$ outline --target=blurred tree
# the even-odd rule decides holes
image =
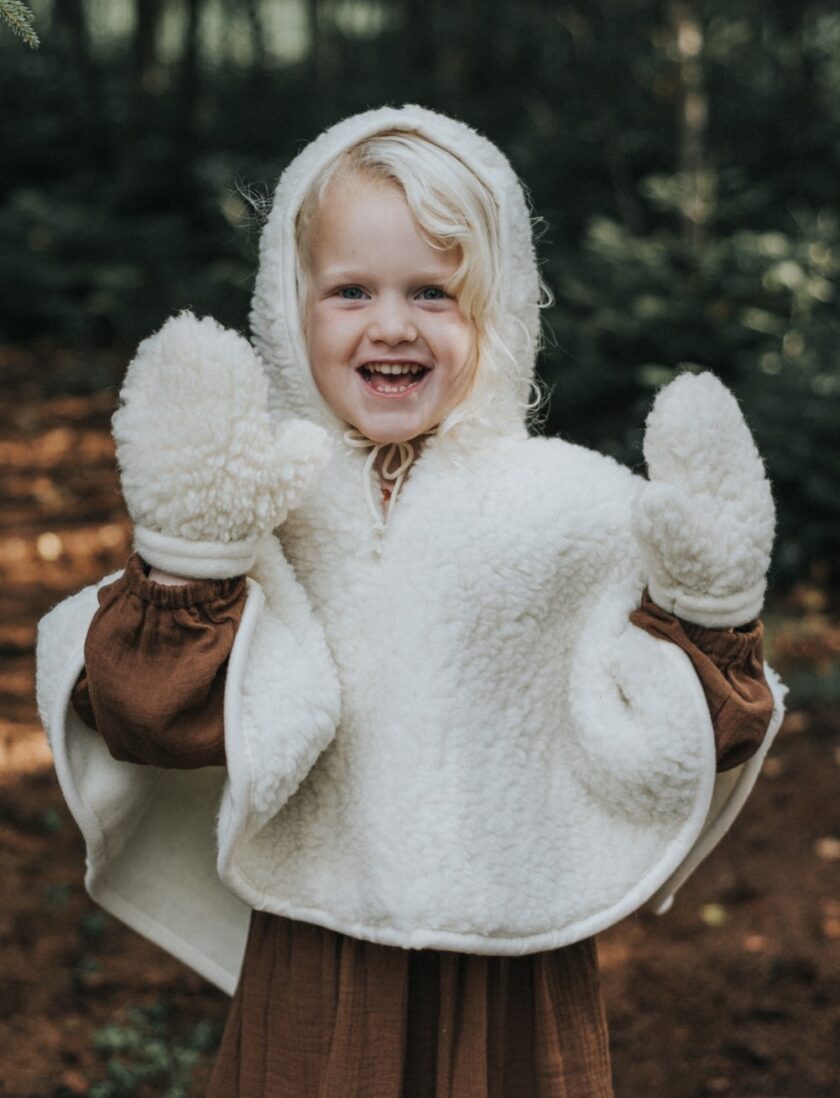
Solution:
[[[123,209],[127,214],[142,209],[145,204],[143,197],[148,192],[141,181],[157,166],[148,162],[159,158],[150,156],[150,132],[152,124],[152,105],[160,81],[157,50],[164,0],[133,0],[134,23],[129,48],[130,52],[127,70],[127,86],[118,87],[117,94],[126,104],[126,120],[122,140],[121,172],[119,188]]]
[[[265,45],[265,30],[261,5],[259,0],[242,0],[249,29],[249,39],[252,58],[252,84],[256,93],[261,94],[264,84],[264,80],[267,64],[267,57]]]
[[[712,368],[744,400],[777,489],[781,516],[776,572],[785,579],[823,561],[840,568],[840,490],[836,425],[840,408],[840,192],[840,12],[831,0],[551,0],[449,4],[437,0],[134,0],[32,0],[51,32],[36,55],[20,49],[10,35],[0,38],[0,93],[5,107],[0,185],[0,339],[47,338],[64,345],[130,347],[174,310],[189,306],[243,330],[256,258],[257,220],[249,220],[237,186],[269,192],[283,165],[304,142],[339,117],[384,102],[418,101],[467,120],[504,148],[527,185],[540,222],[542,271],[556,294],[540,369],[555,394],[544,426],[640,467],[642,423],[654,389],[681,368]]]
[[[705,227],[713,200],[713,178],[706,161],[705,143],[708,109],[703,70],[703,32],[694,0],[670,0],[669,6],[678,63],[680,124],[680,149],[678,170],[686,195],[686,200],[681,209],[682,230],[686,241],[696,247],[702,247]]]
[[[146,113],[147,99],[155,83],[154,72],[157,62],[157,48],[159,31],[163,8],[163,0],[134,0],[134,27],[132,41],[130,75],[130,135],[139,131]]]
[[[178,95],[173,133],[171,186],[176,190],[175,200],[189,202],[193,196],[192,191],[194,184],[194,160],[197,149],[197,128],[196,107],[199,98],[200,76],[200,22],[204,0],[185,0],[187,15],[178,78]]]
[[[330,88],[337,76],[338,46],[334,27],[330,18],[333,6],[324,0],[305,0],[307,21],[308,50],[313,88],[320,89],[324,94],[330,95]]]
[[[111,164],[112,150],[102,88],[97,65],[93,55],[83,0],[54,0],[52,7],[52,37],[56,47],[70,59],[70,65],[76,100],[83,122],[83,137],[88,147],[88,154],[92,162],[100,165]]]
[[[402,15],[402,38],[404,63],[408,71],[423,73],[434,71],[435,65],[438,13],[437,4],[424,0],[404,0]]]

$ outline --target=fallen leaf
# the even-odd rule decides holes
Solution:
[[[832,940],[840,939],[840,918],[828,917],[822,920],[822,932],[825,937]]]
[[[731,1088],[731,1081],[725,1076],[715,1076],[707,1081],[706,1088],[709,1093],[714,1094],[720,1094],[727,1093]]]
[[[836,861],[840,860],[840,839],[832,836],[826,836],[817,840],[814,846],[814,850],[817,857],[823,860],[830,861]]]
[[[64,547],[60,537],[54,533],[50,532],[44,532],[37,539],[36,546],[39,556],[44,560],[50,562],[54,562],[60,557]]]
[[[707,926],[714,927],[719,927],[724,925],[728,919],[728,913],[722,904],[711,903],[702,906],[700,910],[700,918]]]
[[[806,712],[799,710],[795,710],[786,714],[783,726],[785,734],[798,734],[807,731],[810,724],[810,720],[809,716]]]
[[[768,939],[764,936],[759,934],[748,934],[743,940],[743,948],[750,953],[760,953],[766,951],[768,943]]]
[[[762,768],[762,773],[767,777],[773,779],[778,777],[784,772],[784,765],[781,759],[773,757],[769,757],[764,760]]]
[[[87,1094],[89,1089],[89,1082],[80,1072],[74,1069],[68,1069],[61,1073],[60,1081],[64,1087],[73,1094]]]

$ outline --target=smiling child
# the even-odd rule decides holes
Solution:
[[[459,265],[459,249],[434,247],[423,234],[397,182],[372,180],[353,174],[331,180],[302,245],[306,274],[306,333],[315,384],[332,409],[368,437],[382,443],[417,437],[435,428],[467,395],[476,365],[474,324],[462,313],[453,285]]]
[[[367,112],[334,126],[301,152],[281,178],[263,235],[251,316],[253,342],[185,312],[142,343],[128,371],[114,425],[123,490],[134,524],[135,550],[124,569],[59,604],[39,625],[38,700],[63,790],[88,846],[87,890],[101,905],[234,995],[209,1094],[221,1098],[605,1098],[612,1094],[607,1026],[597,975],[595,934],[645,905],[660,912],[741,810],[781,720],[784,689],[763,661],[761,611],[775,515],[762,464],[734,398],[711,374],[682,375],[658,394],[646,427],[647,480],[592,450],[528,434],[542,293],[525,194],[503,154],[467,126],[415,106]]]

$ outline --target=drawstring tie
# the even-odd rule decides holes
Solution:
[[[363,480],[366,502],[373,521],[373,532],[376,539],[372,551],[374,556],[381,556],[381,540],[384,535],[386,523],[390,516],[405,477],[415,457],[414,447],[410,441],[403,441],[387,443],[377,443],[352,427],[344,433],[344,440],[347,445],[354,448],[371,448],[363,469]],[[383,520],[381,508],[374,499],[372,485],[372,470],[378,454],[384,447],[388,447],[383,460],[380,472],[383,479],[395,481]],[[394,468],[390,468],[398,457],[400,463]]]

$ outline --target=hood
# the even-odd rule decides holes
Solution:
[[[518,407],[515,389],[532,379],[539,332],[539,281],[534,251],[530,214],[524,191],[507,159],[491,142],[463,123],[418,106],[410,105],[398,109],[387,107],[358,114],[335,124],[303,149],[282,174],[275,192],[272,209],[261,235],[259,265],[250,317],[254,343],[268,368],[271,406],[273,414],[302,416],[327,428],[333,435],[347,431],[347,424],[334,413],[319,393],[311,375],[298,308],[295,255],[295,221],[308,188],[323,167],[358,142],[383,131],[400,130],[415,132],[457,156],[479,177],[495,198],[500,212],[500,235],[504,281],[500,334],[515,363],[519,386],[510,385],[510,392],[495,395],[489,417],[483,396],[480,364],[474,388],[460,410],[476,409],[453,428],[453,437],[478,424],[477,408],[485,406],[479,430],[522,434],[525,430],[525,415]]]

